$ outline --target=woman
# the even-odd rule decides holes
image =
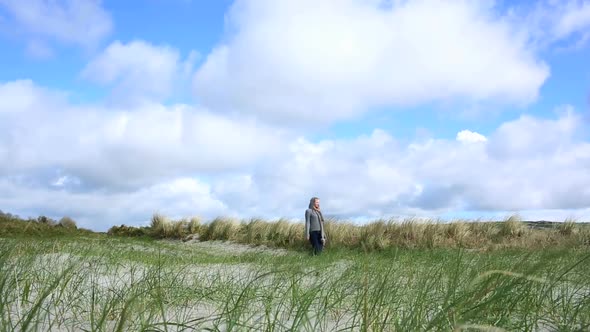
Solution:
[[[312,197],[310,201],[308,209],[305,212],[305,232],[306,240],[310,241],[313,248],[313,254],[317,255],[321,253],[326,240],[326,236],[324,228],[324,219],[322,213],[320,209],[320,202],[318,197]]]

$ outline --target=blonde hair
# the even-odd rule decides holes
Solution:
[[[316,199],[320,199],[317,197],[313,197],[310,199],[309,208],[311,209],[315,209],[314,204]]]

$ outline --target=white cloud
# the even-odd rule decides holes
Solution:
[[[504,159],[508,157],[520,158],[544,158],[553,154],[558,153],[564,148],[571,146],[580,128],[583,124],[579,115],[575,113],[571,107],[567,106],[562,110],[562,115],[556,120],[545,120],[539,119],[526,115],[521,116],[518,120],[502,124],[495,132],[488,147],[489,156],[499,159]]]
[[[387,133],[376,129],[370,136],[363,136],[350,140],[326,140],[316,143],[301,139],[292,143],[282,156],[251,174],[243,174],[241,184],[236,191],[220,190],[214,186],[213,190],[227,205],[241,211],[257,211],[269,216],[289,216],[300,217],[310,197],[319,195],[327,214],[352,217],[379,217],[391,215],[436,215],[462,211],[471,211],[486,214],[525,212],[527,216],[537,215],[535,211],[553,211],[549,216],[575,214],[589,208],[590,196],[590,144],[576,137],[587,130],[574,112],[560,114],[556,119],[544,119],[525,117],[508,122],[501,126],[484,141],[475,135],[466,135],[467,140],[476,137],[479,144],[464,144],[466,141],[434,139],[403,145]],[[510,142],[519,148],[515,151]]]
[[[42,108],[52,107],[52,105],[60,104],[64,99],[66,95],[64,93],[53,91],[37,86],[30,80],[20,80],[10,82],[0,83],[0,114],[17,113]]]
[[[173,218],[196,216],[212,218],[223,214],[228,210],[224,203],[212,197],[209,185],[193,178],[176,178],[168,181],[156,183],[130,192],[118,193],[100,191],[80,192],[34,187],[28,187],[0,177],[0,206],[9,207],[11,211],[20,211],[21,217],[35,217],[39,215],[44,215],[59,218],[66,215],[75,219],[79,226],[95,230],[105,231],[112,226],[122,224],[139,226],[148,224],[153,213],[158,212]]]
[[[540,87],[549,75],[549,69],[528,47],[528,35],[521,32],[515,24],[497,14],[487,1],[399,1],[384,9],[378,1],[266,1],[236,1],[228,16],[228,37],[210,53],[194,77],[194,92],[201,102],[214,108],[254,112],[267,119],[305,123],[347,119],[380,105],[404,105],[441,100],[487,101],[526,104],[536,100]]]
[[[36,86],[30,81],[5,83],[0,88],[0,108],[0,154],[9,161],[0,165],[0,176],[18,173],[33,174],[47,168],[62,169],[65,175],[78,177],[83,185],[110,189],[135,188],[167,178],[184,175],[207,174],[253,167],[267,156],[279,150],[286,133],[258,123],[245,117],[221,117],[206,110],[185,105],[164,106],[160,104],[152,103],[130,108],[109,109],[98,106],[73,107],[64,100],[53,101],[45,96],[53,94]]]
[[[24,31],[25,35],[34,40],[42,39],[50,41],[55,41],[66,44],[78,45],[92,49],[112,31],[113,25],[110,15],[104,9],[100,0],[0,0],[0,7],[4,7],[11,16],[14,30]]]
[[[571,34],[590,27],[590,2],[570,1],[565,7],[559,20],[558,21],[554,31],[555,35],[562,38]]]
[[[456,139],[458,141],[466,143],[473,143],[484,142],[488,141],[486,137],[476,132],[474,132],[467,130],[462,130],[457,134]]]
[[[547,48],[568,39],[572,39],[569,43],[576,47],[583,46],[589,38],[590,30],[590,2],[586,1],[572,0],[563,0],[557,1],[548,0],[528,3],[523,6],[517,6],[513,12],[513,19],[524,23],[523,28],[527,30],[536,46],[542,48]]]
[[[61,187],[65,185],[65,184],[68,180],[68,176],[63,176],[59,178],[52,183],[53,186]]]
[[[130,108],[106,108],[99,106],[71,106],[61,93],[41,88],[26,80],[0,84],[0,159],[9,161],[0,165],[0,205],[6,211],[24,214],[69,215],[91,225],[92,221],[101,220],[94,228],[105,228],[116,223],[136,223],[147,220],[155,210],[176,217],[198,214],[208,217],[219,215],[301,218],[310,196],[319,196],[327,215],[376,218],[392,215],[438,215],[460,211],[490,213],[552,211],[551,216],[587,211],[590,198],[590,145],[582,136],[589,131],[588,124],[569,106],[559,108],[554,119],[526,116],[504,123],[491,133],[484,135],[465,129],[452,139],[426,139],[405,143],[384,130],[376,129],[370,134],[348,139],[328,139],[316,142],[244,117],[221,116],[200,108],[185,105],[165,106],[153,103]]]
[[[170,96],[173,91],[181,86],[192,73],[194,64],[198,55],[195,51],[190,53],[186,60],[181,61],[179,51],[168,46],[158,46],[142,41],[134,41],[124,44],[119,41],[114,41],[103,52],[95,57],[85,68],[82,72],[82,76],[87,79],[101,84],[114,86],[114,93],[118,99],[127,101],[137,99],[154,98],[158,100]]]

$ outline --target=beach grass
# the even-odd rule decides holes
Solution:
[[[80,331],[179,331],[200,330],[223,331],[442,331],[512,331],[583,331],[590,327],[590,252],[582,249],[556,249],[539,251],[515,248],[485,251],[462,248],[396,248],[374,251],[327,247],[322,255],[313,257],[307,251],[264,249],[220,241],[186,243],[179,241],[97,236],[91,237],[65,236],[60,238],[28,240],[21,238],[2,238],[0,242],[0,330],[5,331]]]
[[[514,216],[498,222],[459,220],[451,222],[407,220],[379,220],[363,225],[333,220],[327,221],[328,244],[320,256],[311,256],[309,244],[304,241],[302,224],[285,220],[269,221],[260,219],[240,220],[219,217],[209,222],[196,217],[175,221],[161,215],[154,215],[148,227],[115,226],[107,233],[98,233],[59,223],[0,218],[0,331],[370,331],[584,331],[590,329],[590,257],[587,226],[570,220],[554,225],[529,224]]]

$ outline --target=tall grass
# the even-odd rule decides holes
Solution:
[[[295,251],[283,257],[265,254],[219,257],[221,265],[181,242],[158,243],[129,239],[104,238],[91,241],[71,239],[33,241],[0,239],[0,331],[41,331],[54,330],[77,331],[184,331],[191,330],[236,331],[409,331],[584,331],[590,329],[590,282],[587,277],[590,272],[589,253],[564,250],[475,252],[462,249],[400,250],[366,253],[359,251],[333,251],[316,258]],[[382,234],[389,230],[385,222],[364,231]],[[218,221],[218,226],[230,226],[231,220]],[[451,236],[441,232],[440,237]]]
[[[526,225],[522,223],[521,218],[517,216],[511,216],[502,223],[499,231],[499,235],[503,237],[513,238],[516,237],[521,237],[527,235],[528,229]]]
[[[195,244],[97,235],[44,223],[0,220],[0,230],[10,230],[17,226],[68,232],[55,237],[19,236],[0,232],[0,331],[178,331],[197,330],[220,331],[515,331],[590,331],[590,274],[589,229],[571,220],[552,228],[536,229],[514,216],[500,222],[381,220],[362,225],[334,220],[327,220],[328,250],[318,258],[296,250],[280,256],[267,253],[241,253],[210,250]],[[194,233],[204,240],[222,240],[279,247],[302,248],[308,245],[303,236],[303,224],[286,220],[270,221],[254,219],[244,221],[220,217],[206,223],[197,218],[173,221],[163,215],[154,215],[146,234],[159,238],[178,238]]]
[[[538,249],[555,246],[566,247],[585,247],[590,245],[590,226],[568,220],[553,227],[537,228],[524,222],[517,216],[511,216],[502,221],[496,222],[458,220],[452,221],[406,219],[400,220],[378,220],[362,225],[356,225],[350,222],[327,219],[325,227],[328,240],[327,246],[334,248],[354,248],[366,251],[385,250],[392,248],[452,248],[487,249],[511,247],[518,248],[533,248]],[[156,238],[181,238],[191,234],[197,234],[200,240],[217,240],[285,248],[305,248],[308,244],[304,238],[302,222],[291,222],[286,220],[268,221],[260,219],[240,220],[220,217],[203,224],[200,219],[173,221],[162,215],[154,214],[149,233]]]

